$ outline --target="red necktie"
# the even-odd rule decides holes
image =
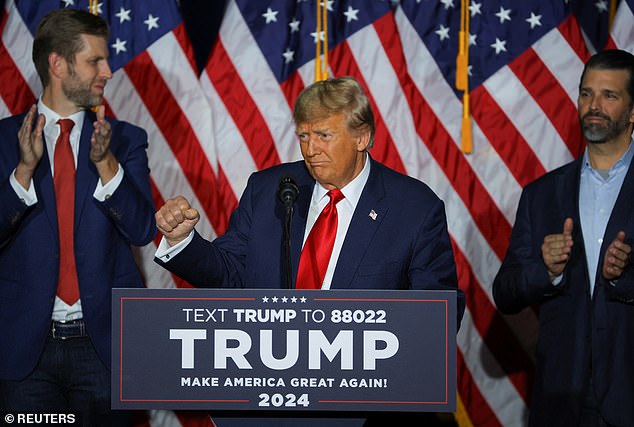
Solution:
[[[54,180],[59,232],[60,254],[60,265],[57,294],[66,304],[73,305],[79,298],[79,291],[74,252],[74,211],[75,189],[75,164],[74,157],[70,143],[70,134],[75,122],[69,119],[61,119],[56,122],[60,125],[61,131],[56,143],[54,151]]]
[[[301,289],[321,289],[334,244],[337,230],[338,219],[336,205],[344,196],[339,189],[329,190],[328,194],[330,201],[320,214],[309,234],[302,251],[299,264],[296,284],[296,288]]]

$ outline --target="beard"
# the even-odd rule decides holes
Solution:
[[[82,81],[76,73],[75,74],[74,68],[70,67],[70,74],[69,78],[62,82],[62,90],[65,96],[79,107],[88,109],[97,106],[101,104],[103,96],[94,94],[91,89],[93,82],[91,81]]]
[[[614,139],[625,131],[630,124],[628,111],[624,111],[622,115],[613,120],[611,117],[601,113],[593,113],[589,112],[579,118],[582,132],[588,142],[591,143],[600,144],[605,143]],[[604,119],[606,123],[592,123],[586,124],[585,119],[589,117],[598,117]]]

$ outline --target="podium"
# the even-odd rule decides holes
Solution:
[[[249,289],[131,289],[113,289],[112,350],[112,409],[166,409],[179,410],[317,412],[321,411],[454,412],[456,403],[456,291],[308,290]]]

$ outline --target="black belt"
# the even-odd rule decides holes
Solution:
[[[74,338],[86,337],[87,335],[85,324],[82,318],[77,320],[67,322],[63,322],[53,321],[51,328],[51,337],[55,339],[59,339],[64,340]]]

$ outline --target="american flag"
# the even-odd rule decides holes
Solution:
[[[295,96],[313,80],[316,38],[328,39],[330,76],[353,75],[368,88],[377,120],[376,143],[371,156],[391,167],[428,183],[445,203],[461,287],[467,295],[467,308],[458,337],[458,423],[462,426],[522,426],[526,421],[537,331],[537,314],[529,309],[514,317],[504,317],[495,310],[490,287],[507,247],[522,186],[582,153],[583,146],[576,115],[577,87],[584,61],[589,57],[588,42],[601,47],[601,29],[606,28],[610,1],[493,0],[469,1],[469,66],[470,106],[473,137],[473,154],[461,152],[462,92],[454,88],[461,0],[324,0],[328,11],[328,31],[317,33],[315,0],[229,0],[216,42],[205,70],[198,76],[191,46],[175,1],[101,0],[98,12],[111,23],[110,54],[114,77],[105,90],[109,114],[146,128],[150,137],[149,158],[156,206],[180,193],[202,212],[198,231],[209,239],[223,233],[251,172],[301,158],[290,115]],[[6,0],[0,48],[0,117],[24,111],[41,90],[30,56],[33,32],[37,22],[49,9],[61,7],[88,8],[88,0],[41,1]],[[622,0],[608,44],[634,51],[633,16],[634,0]],[[140,249],[139,261],[149,287],[188,286],[153,263],[155,244]],[[152,412],[148,425],[208,424],[212,421],[169,412]]]

